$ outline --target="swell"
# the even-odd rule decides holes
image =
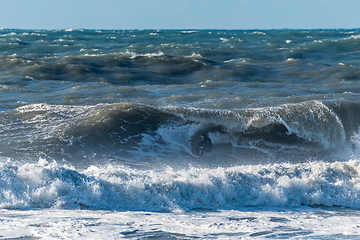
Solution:
[[[311,101],[295,104],[285,104],[276,107],[222,110],[191,108],[177,108],[173,107],[159,108],[137,104],[103,104],[91,106],[72,106],[37,104],[28,105],[15,110],[3,112],[0,116],[1,120],[0,131],[1,135],[0,142],[2,146],[1,155],[12,158],[27,158],[36,159],[40,156],[59,160],[64,159],[74,162],[96,161],[100,159],[124,159],[140,161],[171,161],[171,159],[186,158],[191,157],[191,145],[200,139],[200,134],[207,133],[213,142],[214,150],[209,157],[225,159],[234,159],[239,163],[249,164],[255,156],[266,159],[284,154],[288,157],[299,156],[304,160],[310,157],[314,157],[322,152],[330,155],[334,152],[352,144],[353,136],[358,133],[359,125],[360,104],[353,102],[327,102]],[[254,150],[261,155],[253,155]],[[279,157],[274,157],[275,161],[280,161]]]
[[[209,79],[221,81],[225,79],[247,81],[274,81],[294,79],[300,82],[304,80],[312,81],[316,80],[324,85],[324,80],[333,79],[337,81],[357,81],[360,69],[357,60],[359,45],[359,30],[302,30],[294,31],[288,30],[266,31],[225,31],[219,30],[184,33],[180,31],[91,31],[87,30],[73,31],[48,31],[0,30],[1,37],[0,44],[0,73],[3,78],[24,78],[28,77],[38,80],[53,80],[83,82],[106,82],[122,85],[157,84],[178,84],[198,82]]]
[[[225,62],[215,58],[222,56],[223,52],[208,53],[206,58],[199,54],[187,55],[172,55],[161,52],[142,54],[138,54],[131,52],[76,56],[37,58],[28,58],[16,54],[8,56],[0,55],[0,80],[2,85],[19,84],[19,91],[30,81],[53,81],[55,87],[57,81],[62,82],[87,83],[106,83],[121,86],[168,85],[178,85],[195,84],[211,80],[214,84],[226,86],[236,84],[247,83],[246,87],[258,89],[260,83],[273,83],[285,89],[283,94],[287,94],[295,89],[310,93],[342,93],[349,90],[348,85],[344,85],[344,81],[352,85],[359,80],[360,68],[349,55],[346,59],[342,58],[330,63],[308,61],[299,56],[295,56],[297,51],[291,51],[290,55],[282,52],[279,60],[267,59],[263,62],[259,62],[244,56],[239,59],[235,56],[230,56]],[[306,90],[309,83],[313,84],[311,90]],[[352,92],[358,90],[354,85],[350,91]],[[28,91],[32,90],[24,87]]]
[[[133,157],[132,152],[140,148],[139,144],[144,136],[154,136],[156,131],[160,125],[172,124],[170,122],[182,122],[179,117],[165,111],[148,106],[132,104],[103,104],[92,106],[72,106],[37,104],[33,104],[18,108],[14,111],[7,111],[2,117],[1,132],[2,134],[3,156],[22,158],[41,156],[48,157],[60,160],[65,159],[73,161],[87,161],[98,158],[111,159],[115,156],[121,156],[122,158]]]
[[[212,69],[205,59],[196,58],[184,56],[176,56],[166,55],[162,53],[146,54],[145,55],[128,52],[116,54],[106,54],[83,56],[54,57],[37,59],[29,59],[18,55],[4,56],[0,56],[0,67],[1,75],[8,78],[25,77],[40,80],[53,80],[79,82],[106,82],[119,85],[160,84],[180,84],[193,82],[188,76],[197,72],[204,77],[209,75],[205,73]]]

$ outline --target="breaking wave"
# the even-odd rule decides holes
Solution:
[[[27,105],[1,114],[1,120],[0,131],[4,139],[8,139],[8,144],[3,144],[2,155],[9,157],[29,158],[48,157],[56,160],[81,161],[88,161],[94,163],[88,159],[124,159],[134,161],[148,159],[154,161],[159,158],[166,162],[169,156],[187,158],[192,155],[190,146],[199,139],[202,133],[207,133],[213,141],[214,150],[210,157],[223,159],[225,155],[232,162],[246,164],[261,159],[278,158],[283,154],[285,160],[289,161],[289,157],[307,159],[324,153],[330,155],[346,146],[352,146],[352,137],[357,133],[359,126],[357,119],[360,108],[360,104],[353,102],[330,102],[310,101],[296,104],[286,104],[275,107],[222,110],[191,108],[165,107],[162,108],[139,104],[122,103],[114,104],[102,104],[90,106],[75,106],[36,104]]]
[[[307,205],[338,206],[359,209],[360,205],[359,195],[360,173],[359,161],[337,162],[332,163],[316,162],[293,164],[252,165],[237,167],[209,169],[205,168],[193,168],[177,171],[170,168],[163,170],[150,170],[142,171],[116,166],[98,167],[92,166],[80,172],[68,167],[60,165],[54,162],[50,163],[41,159],[38,163],[21,165],[17,165],[10,162],[0,164],[0,197],[0,208],[21,209],[33,208],[96,209],[131,211],[137,210],[156,211],[184,211],[198,209],[235,209],[239,207],[280,206],[296,206]]]

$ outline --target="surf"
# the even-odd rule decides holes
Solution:
[[[7,209],[51,208],[64,209],[91,209],[125,211],[187,211],[197,209],[209,209],[213,210],[228,209],[235,209],[241,207],[293,207],[305,205],[336,206],[359,209],[360,204],[358,200],[359,191],[357,187],[359,183],[359,160],[353,160],[342,162],[317,162],[257,165],[248,165],[232,167],[204,168],[191,167],[181,170],[176,170],[169,167],[161,170],[136,170],[121,165],[93,166],[80,171],[68,166],[41,159],[38,163],[16,164],[9,162],[1,164],[1,197],[0,208]]]

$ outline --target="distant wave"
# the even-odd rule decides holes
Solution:
[[[29,59],[16,54],[9,56],[0,56],[0,68],[2,77],[30,77],[37,80],[52,80],[82,82],[108,82],[113,84],[126,85],[149,84],[174,84],[185,83],[189,81],[184,79],[184,76],[198,72],[211,70],[206,60],[198,57],[178,57],[166,55],[162,53],[155,53],[139,54],[128,52],[116,54],[99,54],[79,56],[54,57],[42,59]]]

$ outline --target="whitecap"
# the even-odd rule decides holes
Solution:
[[[293,58],[289,58],[285,61],[288,62],[297,62],[298,60]]]
[[[192,30],[185,30],[187,31],[183,30],[185,31],[181,31],[181,33],[189,34],[192,33],[196,33],[200,31]]]

